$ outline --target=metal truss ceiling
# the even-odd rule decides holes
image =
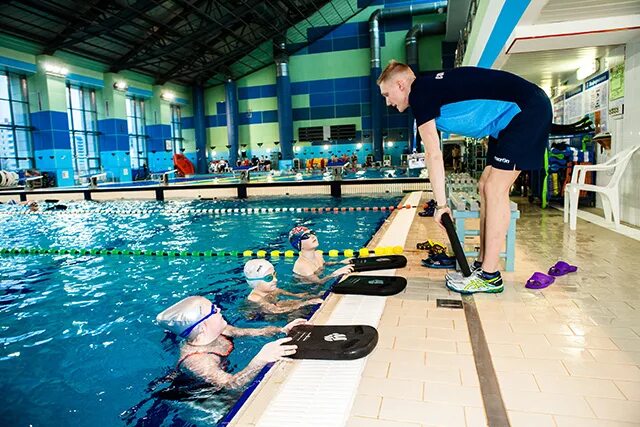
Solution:
[[[307,29],[319,26],[330,28],[345,22],[361,10],[357,6],[372,3],[354,0],[231,0],[224,1],[206,0],[21,0],[5,2],[0,11],[0,32],[33,42],[40,46],[42,54],[53,54],[57,51],[65,51],[106,64],[111,72],[130,70],[153,76],[159,85],[169,81],[185,84],[213,84],[221,82],[227,77],[238,78],[273,63],[272,39],[283,36],[288,46],[299,49],[316,40],[308,40]],[[316,39],[321,36],[314,32]]]

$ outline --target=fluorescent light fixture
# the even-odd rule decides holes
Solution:
[[[589,77],[597,72],[599,67],[599,59],[594,59],[584,64],[576,70],[576,76],[579,81],[583,80]]]
[[[162,100],[168,101],[170,102],[175,100],[175,95],[173,92],[167,91],[163,91],[160,96]]]
[[[126,81],[122,80],[121,80],[114,82],[113,87],[113,88],[119,91],[125,91],[128,89],[128,85]]]
[[[60,77],[66,77],[69,71],[67,68],[61,65],[53,63],[45,63],[44,65],[44,69],[46,74]]]
[[[356,146],[357,149],[361,149],[363,145],[362,143],[357,143]]]

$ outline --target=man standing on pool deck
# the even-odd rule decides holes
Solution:
[[[445,194],[444,167],[438,130],[476,138],[489,136],[487,163],[478,184],[481,201],[479,258],[474,262],[472,275],[466,278],[459,274],[447,274],[446,284],[449,289],[460,293],[503,292],[503,283],[498,267],[499,255],[510,221],[509,191],[521,170],[541,170],[552,117],[550,101],[542,89],[518,76],[503,71],[472,67],[462,67],[442,72],[431,72],[417,77],[407,65],[392,60],[379,77],[377,82],[388,106],[395,106],[401,113],[411,106],[425,149],[430,180],[437,204],[434,220],[441,225],[441,217],[445,212],[450,214]]]

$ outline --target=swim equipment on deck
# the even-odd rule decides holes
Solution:
[[[378,276],[356,275],[351,275],[341,281],[334,284],[330,291],[337,294],[351,294],[364,295],[387,296],[395,295],[403,291],[407,285],[407,281],[404,277],[394,276]]]
[[[366,325],[300,325],[293,328],[288,334],[293,340],[287,344],[297,345],[296,353],[287,357],[295,359],[340,360],[353,360],[363,358],[373,351],[378,341],[378,332],[374,327]]]

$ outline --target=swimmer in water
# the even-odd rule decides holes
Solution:
[[[321,304],[323,300],[308,293],[292,293],[281,289],[277,287],[278,281],[274,266],[268,261],[264,259],[252,259],[245,264],[244,269],[245,278],[252,290],[247,299],[256,304],[265,312],[275,314],[291,312],[305,306],[310,305]],[[299,299],[282,300],[278,300],[278,296],[288,296],[297,298]]]
[[[307,323],[305,319],[296,319],[282,328],[273,326],[262,328],[239,328],[229,325],[223,317],[220,308],[202,296],[190,296],[178,302],[157,315],[156,322],[159,326],[174,333],[185,340],[180,349],[180,355],[176,370],[192,376],[221,389],[237,389],[246,385],[266,364],[280,360],[290,360],[283,358],[296,353],[297,346],[289,344],[291,337],[282,338],[265,344],[245,368],[234,374],[226,372],[224,367],[226,359],[234,349],[233,338],[241,336],[269,336],[281,333],[287,333],[295,326]]]
[[[338,262],[325,262],[321,253],[317,250],[319,243],[314,231],[304,226],[297,226],[292,229],[289,234],[289,241],[294,248],[299,251],[299,256],[294,265],[293,270],[294,274],[300,279],[306,282],[321,284],[340,276],[353,272],[352,257]],[[339,268],[328,275],[321,277],[325,267],[333,264],[349,264]]]

